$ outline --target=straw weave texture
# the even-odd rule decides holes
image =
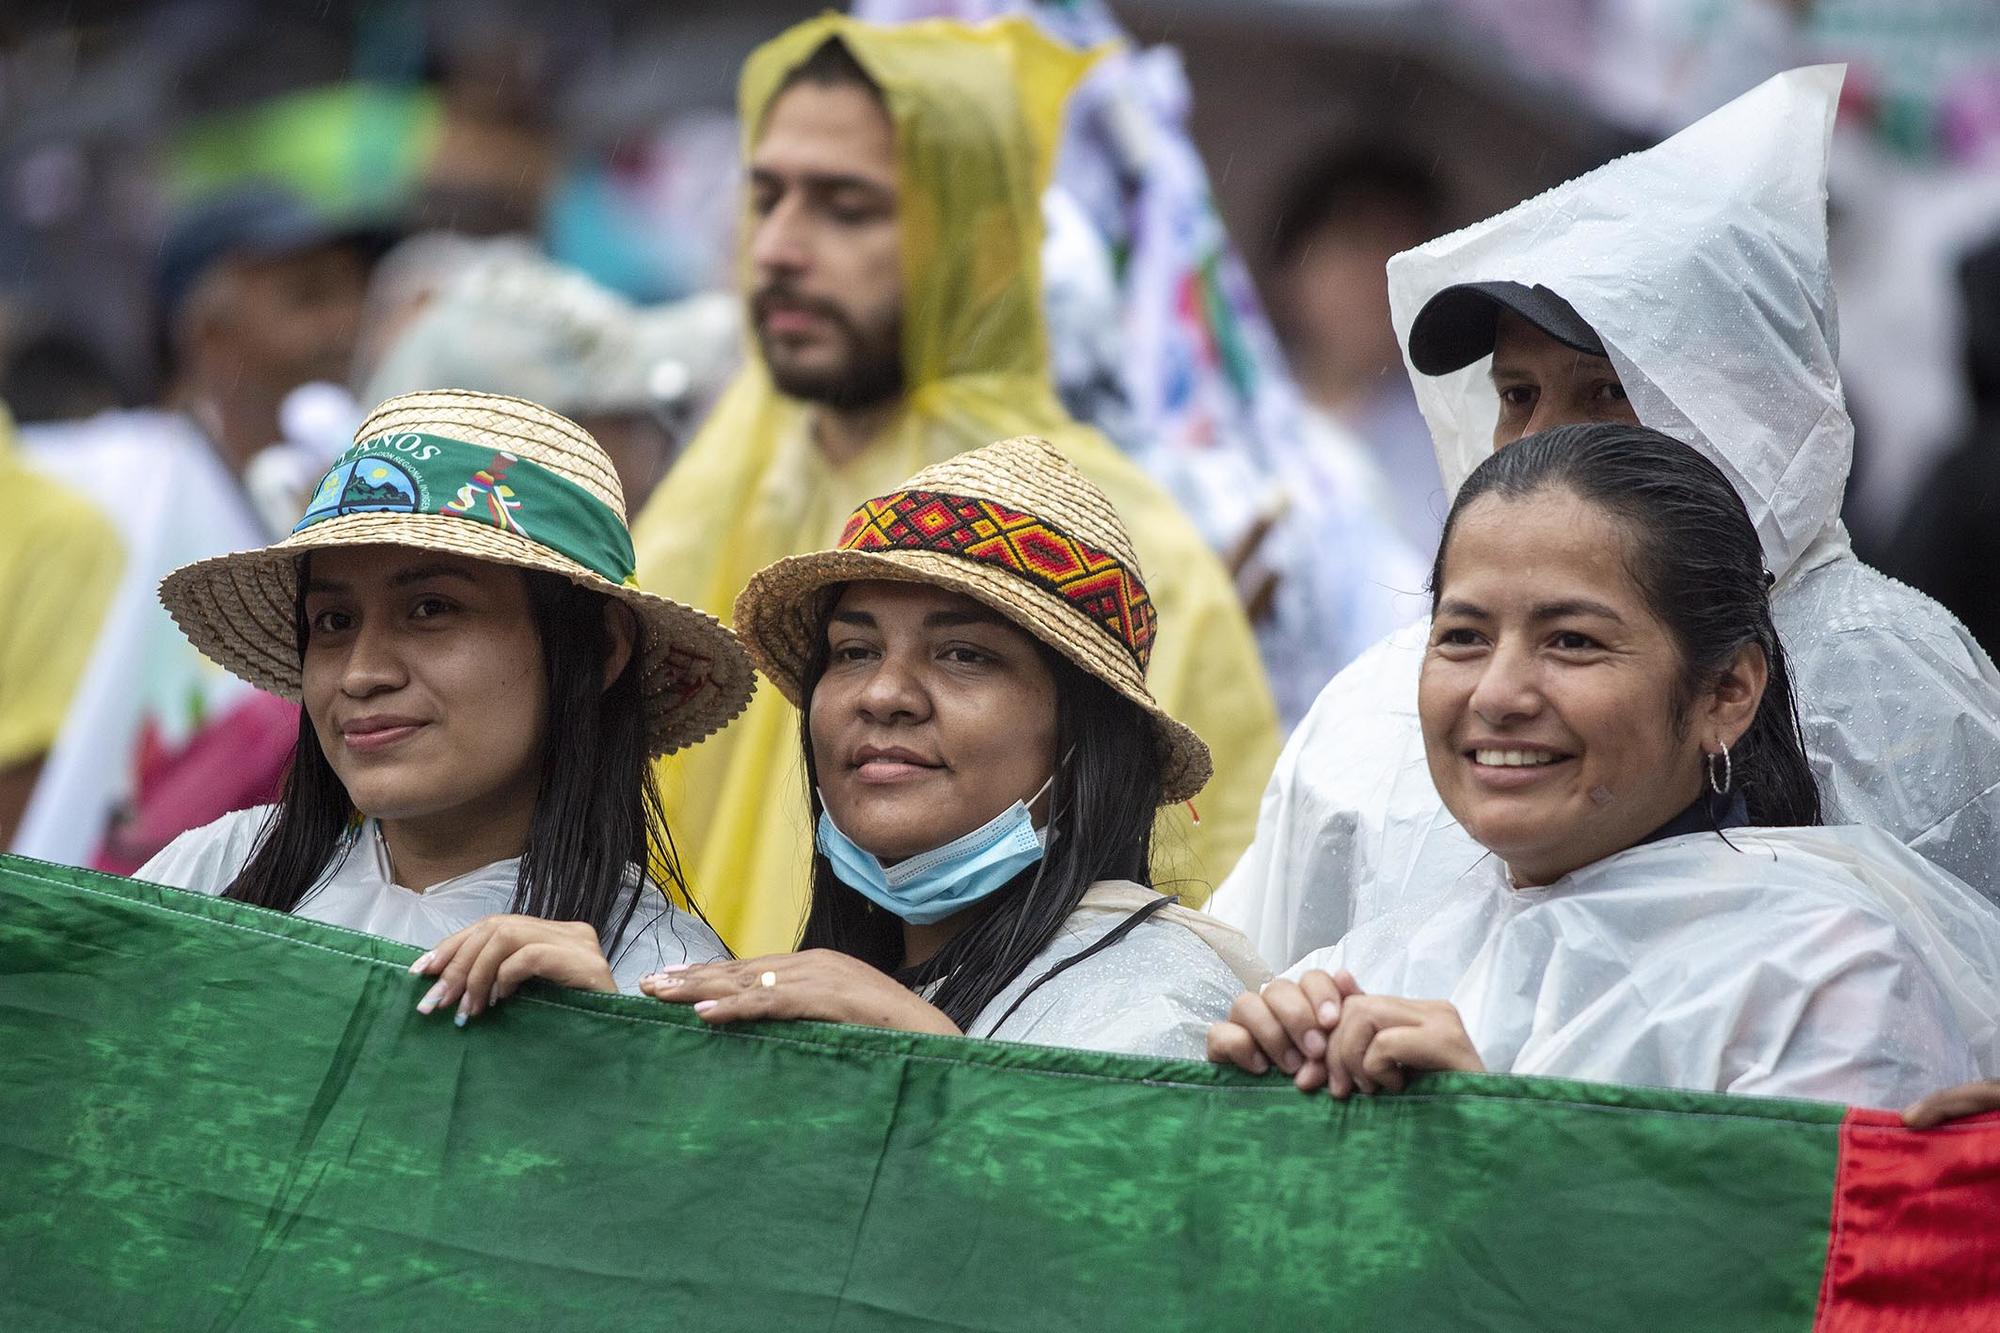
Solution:
[[[635,615],[642,634],[635,654],[650,751],[655,756],[687,746],[718,730],[745,707],[756,684],[749,659],[735,636],[712,617],[682,604],[612,582],[568,557],[530,538],[470,520],[433,514],[352,513],[325,520],[268,547],[204,560],[175,570],[160,583],[159,598],[195,647],[253,685],[292,700],[302,696],[297,610],[299,557],[317,549],[377,544],[440,552],[556,574],[626,604]],[[574,483],[624,518],[624,496],[609,458],[584,430],[549,409],[522,400],[456,389],[404,395],[384,402],[356,433],[356,442],[402,432],[433,434],[503,451],[547,468]]]
[[[1152,697],[1138,663],[1124,644],[1059,594],[998,567],[955,552],[901,549],[876,551],[833,550],[788,557],[755,574],[736,602],[732,621],[756,665],[790,701],[803,709],[803,674],[832,605],[831,590],[844,583],[875,580],[922,583],[954,591],[987,605],[1144,709],[1153,720],[1162,764],[1163,802],[1174,803],[1193,797],[1213,773],[1209,750],[1192,729],[1167,714]],[[899,489],[937,492],[992,502],[1032,516],[1116,558],[1137,579],[1142,578],[1128,533],[1110,500],[1051,445],[1035,437],[1020,437],[964,453],[916,473]]]

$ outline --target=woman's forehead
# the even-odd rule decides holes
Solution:
[[[332,547],[314,551],[305,559],[308,591],[334,586],[402,585],[437,578],[449,578],[483,584],[501,580],[514,573],[509,567],[449,552],[384,544]]]
[[[1644,604],[1643,593],[1632,580],[1627,559],[1628,535],[1620,519],[1569,490],[1548,489],[1518,496],[1487,494],[1467,505],[1453,526],[1441,563],[1440,600],[1466,595],[1484,605],[1546,600],[1551,594],[1566,595],[1587,591],[1594,600]]]
[[[1010,623],[982,602],[960,592],[926,583],[889,580],[865,580],[844,584],[835,602],[834,610],[920,619],[932,614],[946,612],[970,618],[991,619],[1000,623]]]

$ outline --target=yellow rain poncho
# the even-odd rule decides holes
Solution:
[[[30,470],[15,449],[11,416],[0,406],[0,771],[40,759],[53,747],[117,580],[122,560],[114,528],[84,498]]]
[[[1054,43],[1024,21],[1006,20],[976,28],[938,21],[882,28],[831,14],[795,27],[753,53],[741,77],[740,112],[749,148],[782,80],[829,38],[838,37],[884,92],[896,130],[904,275],[903,358],[908,391],[902,411],[861,456],[835,469],[809,438],[807,406],[777,393],[755,354],[634,524],[641,585],[725,617],[752,572],[784,556],[833,546],[851,510],[931,463],[999,439],[1031,433],[1051,440],[1112,498],[1130,528],[1161,622],[1148,680],[1160,703],[1203,735],[1215,754],[1216,776],[1197,801],[1198,826],[1179,807],[1163,815],[1156,842],[1160,882],[1198,902],[1229,869],[1253,832],[1259,796],[1279,748],[1275,714],[1247,622],[1224,570],[1168,495],[1102,437],[1068,419],[1052,391],[1040,298],[1041,202],[1068,92],[1092,58]],[[766,684],[745,714],[717,736],[662,763],[662,791],[695,895],[724,939],[741,954],[792,948],[803,920],[811,844],[796,711]]]

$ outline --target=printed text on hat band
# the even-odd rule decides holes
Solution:
[[[344,452],[314,491],[295,533],[322,522],[354,513],[437,515],[465,519],[517,535],[561,554],[612,582],[623,584],[631,578],[636,562],[628,529],[612,508],[589,491],[541,464],[508,452],[442,436],[415,432],[393,432],[366,439]]]

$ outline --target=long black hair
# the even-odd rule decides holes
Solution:
[[[626,932],[643,896],[632,891],[629,868],[636,865],[659,885],[674,906],[691,909],[647,754],[637,646],[623,672],[606,688],[601,681],[614,642],[604,620],[605,597],[554,573],[522,570],[541,647],[547,692],[547,726],[538,791],[510,910],[546,919],[590,922],[610,955]],[[228,897],[290,913],[321,885],[354,848],[358,812],[323,752],[310,719],[302,709],[296,746],[281,796],[259,838],[255,852],[224,893]],[[309,629],[304,603],[308,556],[299,558],[296,643],[303,663]]]
[[[813,854],[810,901],[799,947],[833,949],[868,963],[913,989],[935,986],[928,1000],[963,1029],[1047,947],[1093,882],[1117,879],[1151,885],[1151,837],[1160,797],[1161,758],[1152,722],[1138,705],[1036,641],[1055,681],[1058,766],[1051,789],[1046,854],[984,901],[969,908],[978,918],[923,964],[904,968],[904,922],[842,882],[816,846]],[[801,711],[801,736],[812,816],[816,826],[821,810],[810,730],[810,697],[828,663],[824,633],[816,635],[802,685],[809,706]]]
[[[1758,538],[1741,498],[1721,471],[1697,450],[1648,427],[1594,423],[1553,427],[1498,450],[1481,463],[1457,493],[1444,527],[1430,582],[1435,612],[1450,536],[1466,506],[1489,494],[1515,498],[1547,490],[1565,490],[1611,514],[1627,535],[1624,564],[1654,616],[1667,628],[1682,661],[1674,699],[1674,726],[1684,735],[1688,708],[1747,644],[1761,646],[1768,663],[1768,679],[1757,712],[1729,758],[1733,781],[1745,797],[1752,824],[1768,826],[1818,825],[1822,820],[1821,801],[1804,745],[1786,655],[1772,619],[1767,575]]]

